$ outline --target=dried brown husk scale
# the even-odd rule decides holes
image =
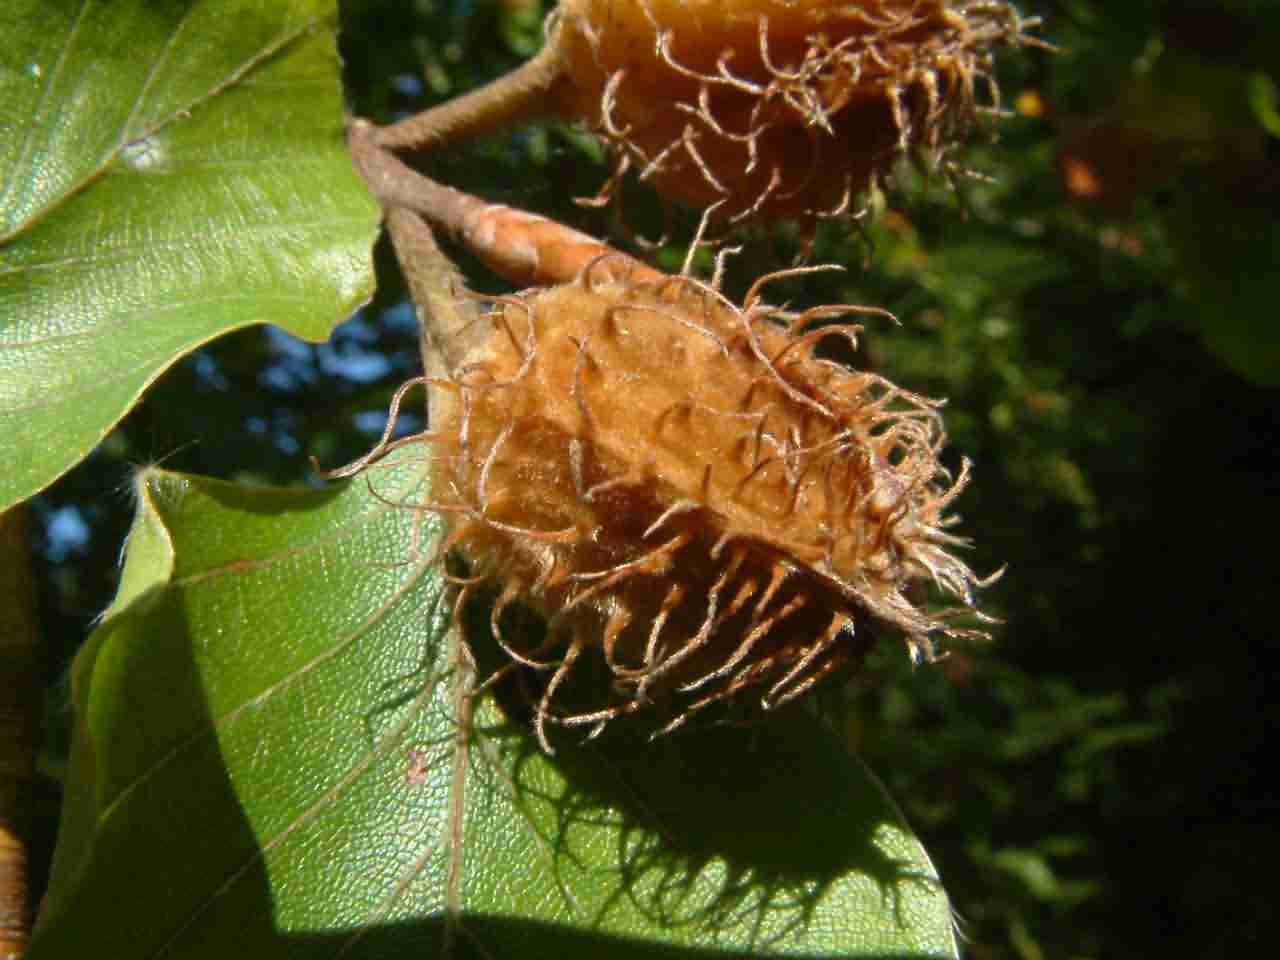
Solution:
[[[869,373],[854,372],[814,355],[822,337],[853,334],[850,327],[805,333],[822,312],[793,319],[789,330],[761,305],[740,310],[689,280],[633,284],[587,270],[578,283],[526,293],[497,305],[488,342],[433,399],[433,489],[460,545],[481,577],[498,578],[505,585],[492,617],[501,642],[514,659],[541,669],[548,678],[535,719],[545,747],[547,722],[596,725],[651,701],[676,701],[674,727],[696,710],[754,687],[767,708],[801,693],[828,672],[864,657],[879,629],[893,627],[920,653],[930,653],[930,634],[951,629],[943,618],[909,603],[905,593],[915,581],[932,580],[970,603],[971,572],[944,549],[956,540],[944,532],[946,508],[964,480],[952,481],[936,461],[943,434],[935,406]],[[561,710],[556,693],[585,655],[606,661],[613,683],[588,709]],[[516,599],[531,604],[549,619],[548,639],[536,650],[501,632],[502,610]]]
[[[1000,0],[860,0],[842,3],[796,0],[562,0],[558,40],[571,67],[574,109],[617,149],[618,156],[668,196],[702,207],[723,201],[715,211],[720,218],[805,218],[850,210],[850,199],[886,172],[902,153],[919,147],[934,161],[970,127],[977,108],[977,85],[990,81],[993,47],[1026,39],[1016,9]]]

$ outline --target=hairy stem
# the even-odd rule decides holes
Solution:
[[[450,200],[449,193],[456,193],[416,173],[374,142],[376,129],[364,120],[354,120],[349,128],[349,141],[357,168],[385,210],[388,231],[417,313],[421,335],[421,348],[424,370],[428,377],[447,377],[467,353],[474,338],[481,336],[478,305],[464,297],[465,281],[447,256],[441,251],[429,226],[419,214],[435,200]]]
[[[422,357],[427,377],[447,377],[456,368],[486,332],[479,320],[479,305],[465,297],[465,285],[455,266],[439,248],[429,227],[417,212],[397,206],[388,212],[387,224],[396,254],[417,311],[422,337]]]
[[[357,168],[385,210],[403,207],[417,212],[469,250],[495,272],[518,286],[566,283],[594,259],[609,255],[613,269],[625,271],[634,279],[661,280],[660,273],[589,236],[550,219],[482,199],[441,184],[412,169],[376,142],[375,128],[365,120],[353,120],[347,134]]]
[[[435,148],[465,139],[484,135],[514,124],[556,116],[561,113],[559,90],[566,81],[559,45],[552,40],[537,55],[514,70],[484,86],[379,130],[377,134],[378,145],[389,149],[412,148]]]
[[[357,169],[385,211],[401,206],[416,211],[457,237],[464,231],[468,213],[484,205],[484,201],[443,185],[414,170],[398,159],[378,142],[380,130],[366,120],[356,119],[351,122],[348,131],[348,140]]]
[[[33,912],[28,889],[28,846],[36,771],[36,756],[41,734],[41,642],[36,620],[33,583],[27,553],[27,515],[24,506],[0,513],[0,957],[21,957],[24,953]]]

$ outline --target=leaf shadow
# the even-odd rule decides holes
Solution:
[[[794,914],[794,924],[807,922],[811,909],[837,880],[853,872],[873,878],[886,898],[896,898],[899,883],[924,879],[874,845],[872,837],[882,820],[863,811],[879,809],[882,801],[833,756],[838,748],[824,729],[802,712],[794,711],[759,729],[718,728],[693,732],[683,741],[627,742],[631,737],[602,745],[594,762],[586,755],[565,760],[574,788],[561,807],[560,832],[567,839],[575,822],[591,818],[604,807],[626,811],[619,839],[619,867],[628,888],[641,888],[647,873],[660,878],[647,904],[655,922],[674,922],[672,912],[697,877],[712,861],[723,860],[728,870],[716,898],[702,910],[714,929],[722,918],[737,922],[743,912],[781,910]]]
[[[562,744],[552,765],[560,777],[547,777],[548,760],[519,723],[482,733],[501,751],[516,805],[525,813],[526,823],[541,834],[562,890],[569,891],[587,876],[610,892],[582,921],[587,930],[604,923],[623,901],[655,928],[706,942],[748,943],[753,950],[783,949],[790,936],[805,934],[824,900],[852,879],[867,878],[878,892],[879,908],[904,924],[905,886],[918,885],[931,894],[941,894],[937,881],[914,864],[891,856],[875,842],[882,824],[900,825],[885,814],[886,804],[875,783],[839,754],[839,747],[817,721],[799,709],[751,729],[718,727],[653,741],[633,730],[578,749]],[[602,834],[612,837],[613,850],[605,856],[594,846]]]
[[[153,587],[101,627],[77,662],[77,730],[49,896],[39,919],[29,954],[31,958],[74,956],[82,952],[88,931],[104,957],[199,955],[198,941],[208,939],[207,925],[234,904],[239,935],[245,942],[274,937],[272,902],[262,850],[230,780],[207,699],[186,612],[172,591]],[[134,810],[152,812],[143,819]]]
[[[506,721],[476,733],[488,750],[491,771],[497,771],[529,826],[540,834],[563,892],[588,869],[594,881],[611,889],[608,897],[581,921],[589,929],[603,922],[622,899],[656,928],[714,943],[723,937],[740,949],[745,930],[752,949],[782,948],[788,937],[810,926],[822,901],[850,882],[869,881],[877,891],[880,909],[905,924],[904,897],[909,886],[942,897],[937,876],[887,852],[881,841],[884,826],[908,832],[896,808],[874,775],[803,706],[779,711],[760,724],[708,726],[654,739],[652,718],[615,720],[598,739],[585,743],[571,735],[556,738],[556,757],[546,758],[528,728],[539,676],[513,674],[494,688]],[[472,650],[495,650],[484,592],[463,613]],[[597,844],[602,832],[613,837],[614,849],[604,870]],[[482,675],[497,663],[482,664]]]

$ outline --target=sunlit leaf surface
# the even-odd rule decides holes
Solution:
[[[377,222],[376,208],[352,169],[344,144],[334,0],[196,0],[190,2],[11,0],[0,9],[0,435],[5,439],[6,465],[0,480],[0,509],[43,488],[89,452],[173,360],[215,337],[248,324],[273,323],[318,342],[370,294],[369,252]]]

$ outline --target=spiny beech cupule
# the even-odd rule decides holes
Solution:
[[[803,694],[829,673],[860,664],[881,635],[899,634],[916,662],[934,660],[939,637],[972,635],[955,617],[978,618],[973,590],[984,583],[957,557],[951,505],[970,479],[967,462],[954,476],[938,460],[945,438],[938,403],[823,357],[819,346],[831,338],[855,340],[861,327],[839,320],[850,315],[887,315],[875,308],[839,304],[789,312],[766,304],[763,291],[780,273],[759,278],[739,306],[704,282],[660,272],[554,221],[468,196],[411,170],[378,143],[378,131],[359,120],[349,130],[357,165],[386,208],[392,236],[426,326],[426,374],[398,392],[383,444],[333,476],[359,473],[393,448],[421,443],[432,480],[431,502],[411,506],[444,517],[448,531],[440,550],[459,549],[472,574],[458,581],[458,610],[479,583],[498,584],[491,628],[511,670],[539,677],[532,696],[534,731],[549,753],[553,724],[598,732],[613,718],[652,706],[664,733],[711,706],[748,701],[769,710]],[[514,283],[534,285],[479,308],[435,247],[429,226],[444,231]],[[389,440],[405,392],[419,384],[430,388],[430,429],[419,436]],[[516,602],[540,612],[548,628],[536,639],[504,627],[504,613]],[[925,600],[930,585],[953,598],[949,606]]]
[[[633,169],[663,197],[708,211],[718,223],[841,216],[856,210],[855,198],[885,177],[904,154],[957,173],[947,154],[970,134],[979,112],[999,112],[999,93],[992,75],[994,51],[999,47],[1041,43],[1027,32],[1036,24],[1003,0],[563,0],[548,22],[545,48],[523,66],[485,87],[382,130],[377,139],[384,148],[434,147],[542,116],[582,121],[611,148],[615,170],[596,201],[606,203],[625,172]]]

